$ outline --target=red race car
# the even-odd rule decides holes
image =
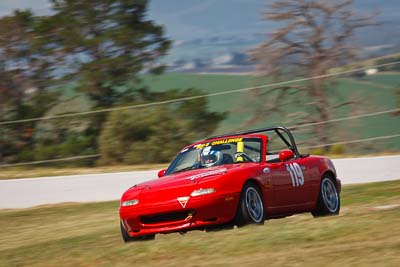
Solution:
[[[182,149],[166,170],[161,170],[158,175],[160,179],[150,181],[135,185],[126,191],[122,196],[120,204],[120,224],[123,241],[154,239],[156,233],[185,232],[189,230],[201,230],[219,227],[250,224],[262,224],[266,219],[283,217],[302,212],[311,212],[313,216],[333,215],[339,213],[341,184],[332,161],[325,157],[300,154],[290,131],[285,126],[262,129],[212,137],[188,146]]]

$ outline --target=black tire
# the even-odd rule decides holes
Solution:
[[[316,209],[311,212],[314,217],[326,216],[331,215],[338,215],[340,211],[340,196],[337,191],[336,186],[333,180],[329,176],[325,176],[321,181],[320,188],[319,197],[318,195],[317,205]]]
[[[122,238],[125,243],[130,242],[139,241],[154,240],[155,238],[155,234],[139,236],[140,237],[131,237],[126,230],[122,224],[122,222],[120,222],[120,226],[121,234]]]
[[[235,224],[240,227],[248,224],[264,224],[265,218],[265,210],[262,195],[259,188],[254,182],[249,182],[245,184],[242,190],[240,199],[235,220]]]

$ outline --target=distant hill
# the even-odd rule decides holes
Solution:
[[[215,73],[249,72],[252,68],[246,60],[247,51],[267,38],[268,34],[272,32],[278,25],[262,20],[262,15],[267,9],[267,4],[276,0],[149,0],[148,18],[165,26],[166,35],[175,42],[170,52],[163,60],[169,67],[169,71],[196,73],[202,72]],[[362,14],[376,14],[376,20],[380,25],[360,30],[355,39],[361,47],[359,51],[364,58],[380,56],[400,51],[400,0],[354,0],[354,10]],[[12,10],[17,8],[21,9],[30,8],[37,14],[44,15],[51,13],[49,0],[27,0],[23,1],[0,1],[0,15],[10,14]]]
[[[266,10],[266,4],[273,0],[205,0],[201,1],[195,0],[154,0],[150,2],[149,17],[154,20],[165,25],[167,34],[175,43],[170,53],[164,60],[170,67],[170,71],[185,72],[247,72],[251,69],[245,59],[247,51],[251,48],[265,40],[267,36],[278,25],[262,20],[262,12]],[[400,3],[396,0],[354,0],[354,9],[362,14],[370,14],[377,13],[376,20],[380,25],[360,30],[355,38],[360,47],[361,56],[365,58],[379,56],[400,51],[400,35],[396,34],[400,31]]]

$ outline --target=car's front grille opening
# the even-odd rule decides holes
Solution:
[[[144,224],[153,224],[167,222],[179,221],[187,219],[189,220],[194,214],[194,210],[185,210],[187,211],[182,211],[169,213],[159,214],[146,216],[142,216],[140,221]]]

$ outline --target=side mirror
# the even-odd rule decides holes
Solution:
[[[279,158],[281,162],[284,162],[293,158],[294,158],[294,154],[293,151],[289,150],[281,150],[279,154]]]
[[[162,169],[164,170],[160,170],[158,173],[158,177],[160,178],[164,176],[166,171],[166,169]]]

